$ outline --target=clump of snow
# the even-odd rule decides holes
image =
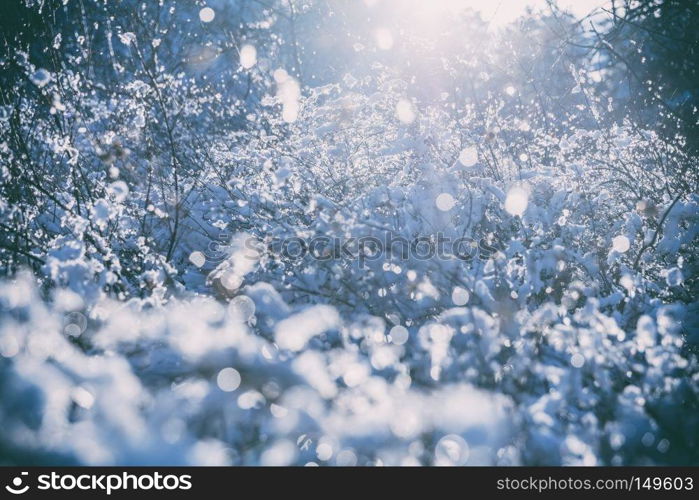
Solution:
[[[295,351],[299,351],[303,349],[310,339],[327,331],[328,330],[338,328],[340,324],[340,318],[337,312],[334,308],[327,306],[314,306],[305,310],[279,322],[275,329],[275,339],[280,348]]]
[[[121,43],[122,43],[127,46],[129,46],[135,43],[136,41],[136,37],[135,33],[131,32],[126,32],[122,33],[119,33],[118,37]]]

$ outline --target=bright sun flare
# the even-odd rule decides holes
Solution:
[[[504,25],[514,20],[525,13],[528,8],[535,9],[547,9],[547,0],[406,0],[364,0],[367,6],[372,7],[381,4],[394,4],[397,12],[412,12],[419,22],[430,22],[431,17],[452,14],[468,9],[472,10],[480,14],[483,19],[495,27]],[[579,17],[584,16],[608,2],[608,0],[563,0],[558,2],[559,7]]]

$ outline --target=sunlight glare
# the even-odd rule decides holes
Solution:
[[[387,5],[395,5],[395,12],[412,12],[416,21],[423,25],[430,22],[431,18],[457,14],[469,9],[477,13],[492,27],[501,27],[513,21],[526,13],[527,9],[547,11],[547,0],[432,0],[428,2],[423,0],[373,0],[365,4],[373,6],[380,3]],[[584,16],[596,9],[609,3],[611,0],[561,0],[557,3],[561,9],[568,11],[579,17]]]

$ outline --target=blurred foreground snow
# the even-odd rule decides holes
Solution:
[[[571,322],[560,322],[555,309],[546,306],[528,317],[515,355],[499,368],[493,359],[504,347],[493,331],[493,318],[479,307],[454,308],[420,330],[405,346],[391,343],[386,323],[378,317],[341,318],[332,306],[316,306],[293,312],[272,288],[260,283],[248,289],[257,314],[273,323],[277,346],[254,333],[235,305],[226,307],[212,298],[192,297],[154,308],[136,299],[123,304],[105,299],[93,306],[89,318],[82,315],[82,300],[71,291],[56,291],[52,308],[39,299],[30,276],[25,275],[0,287],[0,306],[3,317],[0,335],[1,454],[5,463],[164,464],[333,464],[337,465],[402,464],[470,465],[539,463],[596,464],[606,461],[648,463],[684,460],[687,442],[675,441],[670,433],[684,428],[688,439],[696,438],[697,414],[685,414],[678,423],[677,410],[690,390],[688,383],[671,375],[688,364],[673,348],[672,321],[640,318],[638,340],[626,340],[612,319],[589,308]],[[552,342],[538,360],[531,352],[541,340],[525,332],[544,329]],[[634,381],[617,394],[615,387],[628,377]],[[661,347],[648,339],[657,332],[665,339]],[[459,327],[470,319],[477,328],[465,331]],[[644,356],[649,364],[640,372],[637,366]]]

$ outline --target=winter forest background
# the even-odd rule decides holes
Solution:
[[[2,0],[0,52],[0,464],[523,465],[699,464],[699,193],[699,3],[676,0],[549,2],[453,0]]]

